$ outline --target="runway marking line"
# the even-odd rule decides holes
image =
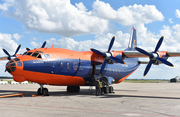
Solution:
[[[24,97],[24,94],[22,93],[18,93],[20,94],[16,94],[6,95],[0,96],[0,98],[10,97],[17,96]]]

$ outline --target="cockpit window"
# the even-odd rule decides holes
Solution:
[[[50,58],[50,55],[48,54],[45,55],[47,56],[45,57]]]
[[[25,55],[31,55],[32,53],[33,52],[29,52]]]
[[[27,55],[32,56],[38,58],[46,58],[44,54],[42,53],[44,52],[38,51],[33,52],[35,53],[31,52],[26,52],[22,55]],[[48,57],[47,56],[47,58],[48,58]],[[15,61],[16,61],[16,60],[15,59]],[[17,59],[17,61],[18,61],[18,60]]]
[[[24,53],[22,54],[25,55],[28,53],[26,52]]]
[[[39,53],[36,53],[36,52],[32,54],[32,56],[37,57]]]
[[[20,61],[21,60],[17,58],[13,59],[16,61]]]
[[[37,58],[42,58],[40,54],[39,54]]]

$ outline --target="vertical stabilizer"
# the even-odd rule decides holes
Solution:
[[[136,31],[136,30],[133,26],[131,36],[129,41],[128,50],[133,51],[135,51],[134,47],[138,46],[137,45]]]

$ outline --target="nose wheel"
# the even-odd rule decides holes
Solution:
[[[37,94],[40,95],[49,96],[49,93],[48,89],[43,87],[45,85],[41,84],[40,83],[40,87],[37,91]]]

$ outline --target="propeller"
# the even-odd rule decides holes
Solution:
[[[41,48],[44,48],[47,42],[46,40],[42,45]],[[30,50],[27,46],[26,49],[27,51],[31,50],[31,48]]]
[[[162,36],[159,40],[154,51],[150,53],[149,53],[142,49],[138,47],[135,47],[136,50],[145,55],[149,56],[150,60],[147,66],[146,67],[145,71],[144,72],[144,76],[147,74],[150,69],[152,64],[153,64],[153,61],[159,61],[165,64],[166,65],[174,67],[174,65],[166,60],[159,57],[158,53],[157,52],[159,49],[163,41],[164,36]]]
[[[91,51],[99,55],[103,56],[104,60],[104,61],[101,67],[100,74],[99,73],[100,77],[103,72],[106,65],[109,59],[110,60],[111,59],[119,63],[125,64],[124,61],[123,61],[120,59],[112,56],[112,53],[110,51],[114,43],[115,37],[114,35],[113,38],[112,38],[108,48],[108,51],[104,53],[99,51],[100,50],[98,50],[91,48]]]
[[[17,48],[14,54],[12,55],[9,54],[8,51],[7,52],[4,48],[3,50],[6,55],[8,55],[7,59],[10,60],[11,60],[11,57],[18,57],[16,55],[18,52],[21,46],[21,43]]]

